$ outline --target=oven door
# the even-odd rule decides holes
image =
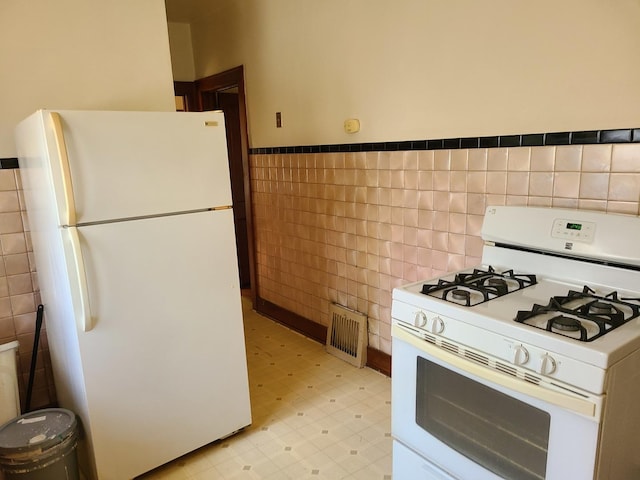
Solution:
[[[528,480],[591,480],[594,474],[602,399],[598,397],[582,397],[572,392],[563,393],[547,389],[494,370],[453,354],[394,325],[393,330],[392,397],[392,434],[395,439],[453,478],[462,480],[501,479]],[[394,465],[394,480],[404,480],[399,470]]]

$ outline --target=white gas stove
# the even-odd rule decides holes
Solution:
[[[612,409],[630,410],[632,401],[640,401],[640,387],[636,386],[640,367],[640,219],[634,216],[608,215],[599,212],[523,207],[488,207],[482,233],[485,242],[481,266],[396,288],[393,293],[393,406],[394,454],[398,463],[411,465],[409,451],[438,475],[411,478],[529,478],[622,479],[632,472],[640,477],[640,462],[628,458],[637,451],[628,447],[620,448],[613,439],[633,434],[629,428],[613,432],[611,424],[640,426],[640,413],[627,414],[626,420]],[[445,375],[439,380],[430,380],[415,362],[419,356],[473,382],[465,387],[470,395],[478,384],[520,403],[501,407],[515,412],[504,424],[495,419],[496,411],[469,405],[445,384],[456,383]],[[524,432],[515,433],[523,410],[516,405],[525,405],[550,418],[548,430],[531,439]],[[587,455],[586,467],[575,468],[550,448],[563,441],[581,444],[580,455]],[[425,382],[435,387],[425,390],[425,398],[439,388],[443,389],[421,407],[420,390]],[[456,427],[450,418],[468,415],[467,427]],[[406,402],[407,384],[412,384],[417,397]],[[554,432],[572,427],[575,432],[567,437]],[[512,451],[515,445],[524,437],[522,451]],[[526,460],[519,463],[511,460],[521,453]],[[535,453],[540,456],[534,466],[528,463]],[[610,453],[615,459],[601,457],[603,452]],[[409,477],[396,469],[397,478]],[[500,425],[496,434],[488,425]],[[489,441],[500,439],[495,447]],[[489,404],[497,399],[487,396]],[[498,456],[509,460],[495,461]]]

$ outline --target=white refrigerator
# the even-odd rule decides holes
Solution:
[[[16,131],[17,148],[59,406],[77,413],[82,433],[78,451],[82,472],[88,479],[111,480],[130,479],[251,424],[247,369],[224,120],[222,113],[58,111],[40,110],[20,123]]]

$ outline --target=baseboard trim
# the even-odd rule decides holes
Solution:
[[[391,377],[391,355],[371,347],[367,347],[367,366],[382,373],[387,376]]]
[[[270,318],[304,335],[309,338],[318,342],[324,345],[326,343],[327,327],[306,318],[262,298],[257,295],[254,307],[257,312]],[[367,347],[367,367],[374,369],[388,376],[391,376],[391,355],[371,347]]]

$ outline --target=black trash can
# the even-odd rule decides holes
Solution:
[[[79,480],[76,450],[78,438],[78,427],[75,414],[67,409],[42,409],[20,416],[0,426],[0,470],[4,475],[6,480]]]

